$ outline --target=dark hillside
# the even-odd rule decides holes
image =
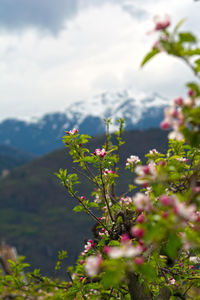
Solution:
[[[22,255],[25,255],[34,268],[41,268],[43,274],[53,274],[53,267],[56,261],[57,251],[63,249],[67,250],[69,255],[68,264],[74,263],[77,255],[82,250],[84,237],[91,238],[91,227],[93,223],[85,213],[76,213],[72,212],[75,203],[60,184],[57,177],[53,174],[61,168],[67,168],[70,172],[74,172],[72,169],[72,160],[65,148],[48,154],[12,171],[8,177],[0,179],[0,239],[4,239],[8,243],[17,247],[18,252]],[[126,143],[122,146],[120,155],[123,162],[120,167],[125,165],[126,158],[131,155],[137,155],[141,158],[144,158],[144,154],[154,147],[163,153],[167,147],[167,141],[166,134],[157,129],[151,129],[153,130],[125,132],[124,136]],[[124,171],[120,168],[121,181],[118,190],[120,193],[125,191],[128,183],[134,182],[128,171]],[[80,187],[80,195],[89,195],[92,187],[82,178],[82,183]],[[91,141],[90,148],[93,150],[101,145],[104,141],[104,136],[99,136]]]
[[[18,167],[32,160],[37,156],[33,154],[28,152],[26,152],[21,150],[13,147],[9,145],[0,145],[0,177],[4,169],[5,170],[10,170],[16,167]]]

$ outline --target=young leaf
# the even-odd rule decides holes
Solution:
[[[141,64],[141,68],[142,67],[151,59],[160,52],[157,48],[153,48],[144,58]]]
[[[192,34],[189,32],[185,32],[183,33],[179,33],[179,38],[181,43],[186,43],[184,42],[189,43],[196,43],[196,37]]]

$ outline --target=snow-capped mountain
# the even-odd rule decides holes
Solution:
[[[75,102],[67,107],[64,112],[58,112],[47,114],[40,118],[27,122],[23,120],[11,119],[7,119],[0,123],[0,144],[4,144],[11,145],[36,154],[43,154],[62,146],[61,137],[64,135],[65,131],[74,128],[78,128],[81,133],[86,133],[93,136],[104,132],[104,118],[112,118],[111,132],[117,128],[117,121],[120,117],[125,119],[125,127],[127,130],[134,129],[144,129],[154,127],[158,127],[163,117],[163,110],[167,105],[167,100],[156,94],[149,96],[142,94],[136,94],[130,90],[124,90],[124,91],[109,93],[105,93],[84,101]]]

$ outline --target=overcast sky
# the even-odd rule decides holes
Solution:
[[[190,0],[74,0],[0,0],[0,120],[10,117],[23,118],[54,111],[63,110],[71,103],[78,100],[86,99],[105,91],[130,88],[147,93],[157,92],[166,97],[173,97],[183,94],[184,82],[191,78],[191,73],[184,64],[172,58],[168,58],[163,54],[154,60],[142,70],[138,67],[143,57],[156,39],[156,34],[149,35],[145,34],[154,27],[153,16],[169,14],[174,24],[183,17],[188,18],[183,28],[187,30],[192,30],[198,35],[200,31],[200,2]]]

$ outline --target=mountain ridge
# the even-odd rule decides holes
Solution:
[[[163,111],[167,104],[167,100],[155,93],[151,95],[147,96],[141,93],[136,96],[132,90],[124,90],[120,92],[104,93],[87,100],[79,101],[68,105],[64,112],[56,112],[47,114],[37,119],[27,122],[23,120],[13,119],[6,119],[0,123],[0,144],[2,144],[14,146],[27,152],[31,152],[38,155],[41,155],[62,147],[61,138],[64,134],[65,130],[69,130],[76,127],[82,133],[86,133],[92,136],[96,136],[105,132],[104,118],[112,118],[112,123],[110,127],[111,132],[117,129],[117,121],[120,117],[125,119],[125,130],[154,128],[158,127],[163,117]]]

